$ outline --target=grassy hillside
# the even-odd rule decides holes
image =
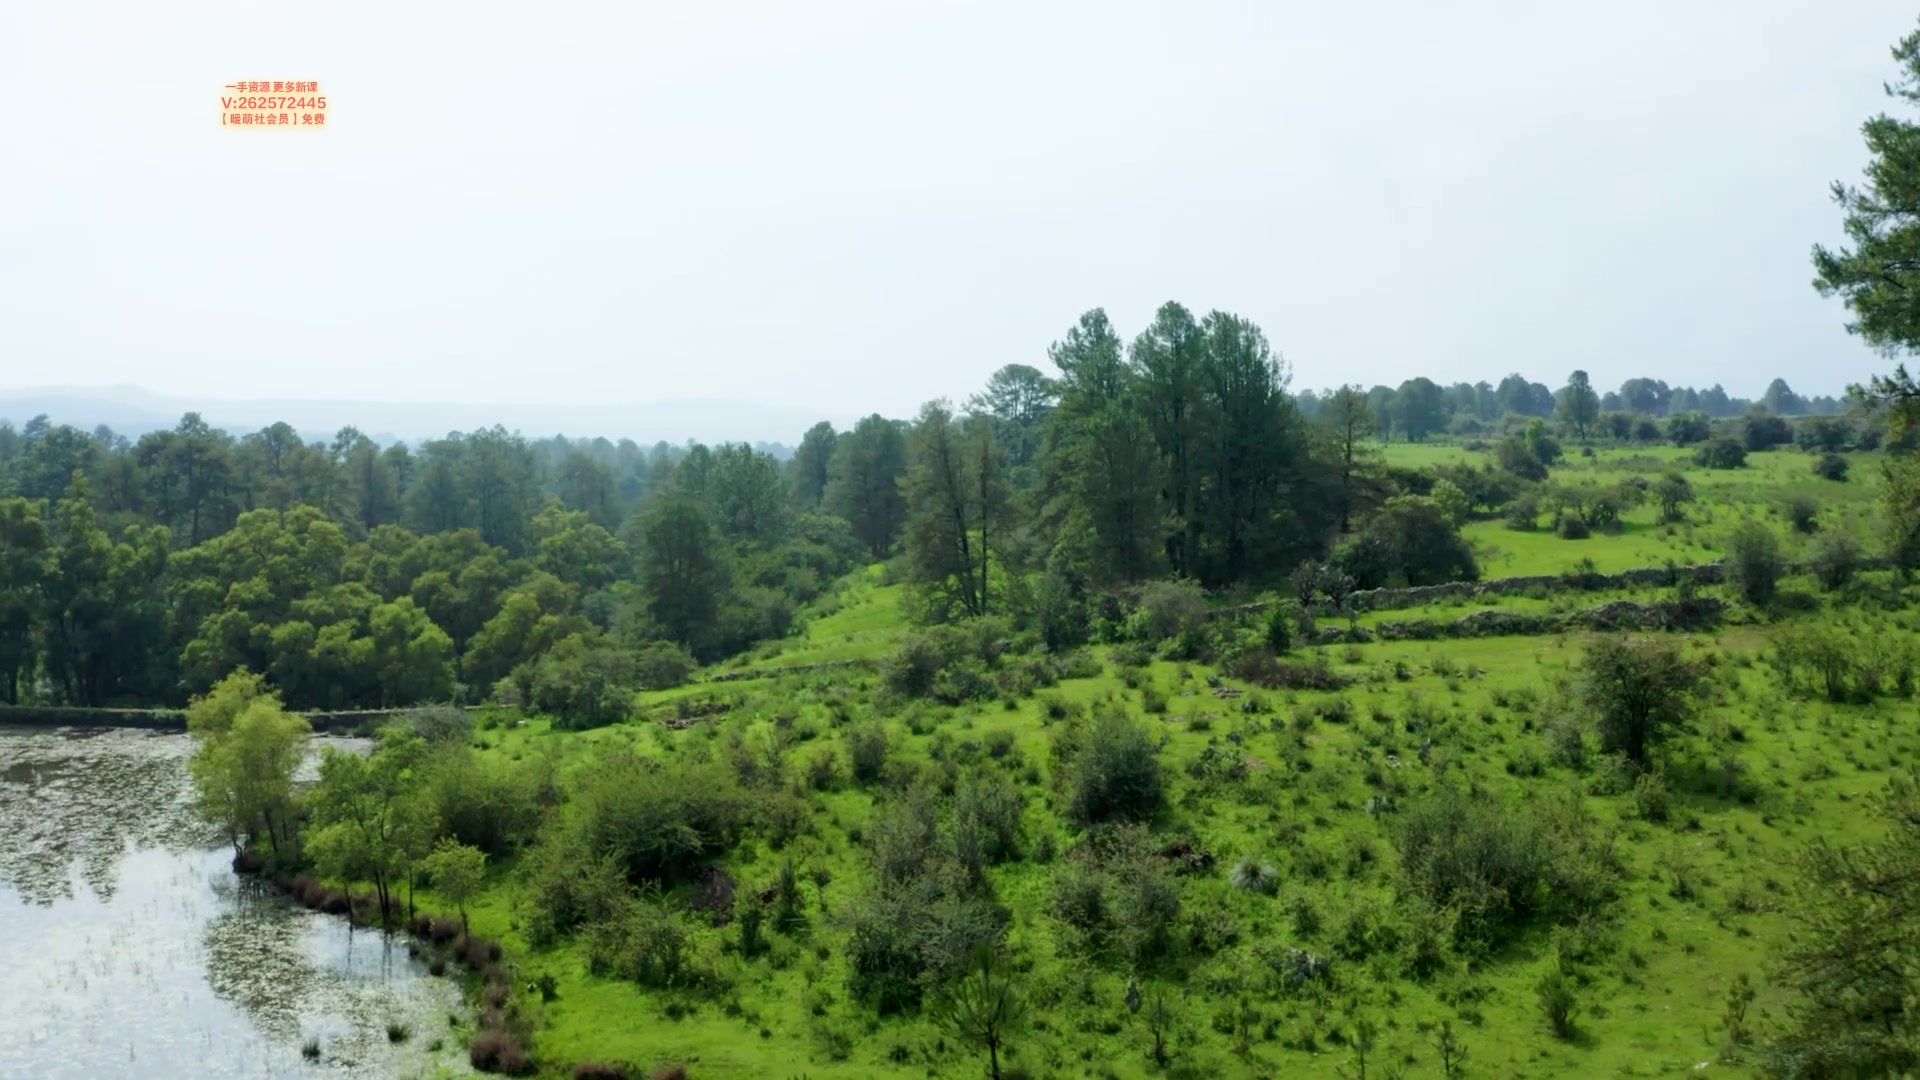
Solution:
[[[501,712],[476,735],[487,753],[512,762],[556,754],[563,777],[579,777],[614,745],[633,746],[672,771],[709,758],[729,763],[763,799],[745,838],[718,862],[743,893],[768,888],[789,860],[802,884],[804,926],[765,932],[765,951],[743,957],[738,923],[686,917],[701,984],[660,991],[590,970],[582,940],[536,949],[524,932],[524,890],[507,861],[472,911],[475,933],[502,938],[524,984],[546,973],[557,981],[552,1001],[529,996],[548,1068],[579,1061],[684,1062],[693,1077],[980,1077],[985,1061],[917,1009],[882,1016],[850,994],[847,918],[876,877],[870,850],[878,816],[917,777],[950,795],[955,776],[1007,776],[1024,795],[1017,857],[987,869],[987,889],[1012,914],[1008,936],[1029,1021],[1010,1038],[1008,1064],[1032,1077],[1349,1076],[1357,1066],[1356,1033],[1372,1029],[1368,1075],[1442,1075],[1435,1032],[1449,1021],[1476,1076],[1662,1076],[1743,1071],[1722,1017],[1740,975],[1763,982],[1750,1021],[1780,1005],[1764,981],[1766,958],[1787,932],[1793,854],[1816,837],[1846,840],[1872,831],[1860,802],[1920,751],[1910,681],[1865,703],[1829,703],[1788,684],[1770,661],[1783,628],[1827,626],[1886,649],[1887,672],[1911,663],[1912,595],[1882,573],[1832,595],[1796,578],[1773,612],[1735,607],[1714,632],[1680,636],[1710,687],[1693,728],[1660,751],[1661,782],[1636,784],[1601,757],[1572,685],[1588,639],[1582,634],[1298,646],[1288,660],[1324,668],[1341,689],[1263,689],[1208,664],[1146,658],[1140,649],[1094,645],[1058,684],[953,706],[885,692],[883,667],[910,636],[900,593],[875,568],[847,585],[792,639],[709,673],[746,675],[643,696],[629,724],[572,734]],[[1152,729],[1169,794],[1152,827],[1180,905],[1165,948],[1146,960],[1091,945],[1061,917],[1060,891],[1079,865],[1055,743],[1098,710],[1116,707]],[[1516,821],[1558,822],[1596,862],[1618,862],[1609,899],[1578,919],[1538,917],[1484,950],[1453,939],[1402,871],[1399,842],[1410,814],[1446,788]],[[1688,526],[1654,526],[1641,509],[1624,533],[1574,541],[1475,523],[1488,575],[1556,573],[1587,557],[1601,570],[1715,559],[1718,539],[1742,516],[1785,527],[1774,507],[1802,488],[1821,497],[1824,528],[1869,528],[1874,514],[1867,462],[1849,485],[1814,480],[1803,454],[1780,452],[1728,475],[1692,473],[1700,498]],[[1607,599],[1668,599],[1671,588],[1565,593],[1467,600],[1386,617],[1454,619],[1463,609],[1568,610]],[[850,733],[883,727],[889,760],[883,778],[862,783],[850,776]],[[1563,972],[1577,1009],[1569,1038],[1551,1032],[1538,989],[1551,971]],[[1656,472],[1655,454],[1604,455],[1564,479]],[[1323,959],[1327,976],[1291,985],[1289,947]],[[1272,892],[1234,886],[1241,859],[1272,869]],[[1417,447],[1393,455],[1424,464],[1455,449]],[[1136,1012],[1126,1004],[1132,978],[1148,1003]],[[669,899],[692,905],[699,890],[683,883]],[[1244,637],[1262,632],[1257,612],[1236,632]],[[793,674],[792,666],[866,661]],[[1009,654],[993,670],[1025,669]]]

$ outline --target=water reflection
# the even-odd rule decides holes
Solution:
[[[85,736],[0,729],[0,972],[4,972],[5,1008],[0,1008],[0,1076],[266,1077],[312,1075],[408,1076],[446,1067],[451,1054],[428,1049],[460,1002],[451,982],[431,978],[390,939],[299,908],[232,874],[220,836],[193,819],[184,762],[192,747],[184,736],[117,731]],[[404,1023],[415,1035],[398,1047],[388,1042],[387,1023]],[[321,1060],[304,1060],[301,1046],[311,1039],[321,1044]]]

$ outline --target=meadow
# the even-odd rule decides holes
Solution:
[[[1911,679],[1915,592],[1889,572],[1863,573],[1836,590],[1805,576],[1785,578],[1775,603],[1756,608],[1722,585],[1702,589],[1730,606],[1710,631],[1669,635],[1705,676],[1698,712],[1640,778],[1600,752],[1577,686],[1588,633],[1294,645],[1284,660],[1315,675],[1292,687],[1204,660],[1268,632],[1260,611],[1208,620],[1206,649],[1095,643],[1051,667],[997,646],[977,661],[1000,690],[956,705],[899,691],[897,671],[916,636],[899,586],[878,565],[853,576],[812,610],[797,635],[718,666],[687,687],[639,695],[628,723],[574,732],[510,709],[484,713],[474,741],[495,764],[547,762],[570,788],[622,747],[670,772],[719,763],[757,800],[744,836],[715,861],[732,894],[796,893],[799,913],[779,926],[702,899],[716,875],[681,882],[646,901],[673,915],[690,978],[645,986],[593,964],[586,938],[529,934],[530,889],[513,858],[493,862],[486,892],[468,905],[473,933],[501,940],[519,986],[548,985],[523,1001],[544,1067],[560,1076],[575,1063],[678,1064],[692,1077],[970,1077],[987,1075],[986,1058],[923,1008],[877,1009],[857,996],[849,955],[876,884],[876,848],[910,789],[932,792],[942,845],[955,820],[954,791],[992,782],[1019,793],[1011,848],[985,866],[980,889],[1005,912],[1011,979],[1027,1009],[1001,1050],[1002,1076],[1654,1076],[1749,1073],[1755,1035],[1783,1005],[1768,968],[1792,925],[1796,854],[1816,838],[1847,842],[1874,834],[1863,801],[1920,753]],[[1711,562],[1738,521],[1764,521],[1796,556],[1808,541],[1781,509],[1796,494],[1819,500],[1817,532],[1852,531],[1871,547],[1877,525],[1875,456],[1855,454],[1849,483],[1814,478],[1807,454],[1755,453],[1744,470],[1688,470],[1697,498],[1683,523],[1657,524],[1651,506],[1631,511],[1622,530],[1573,541],[1481,520],[1468,525],[1486,578]],[[1539,913],[1477,942],[1458,934],[1460,911],[1421,897],[1403,860],[1409,819],[1447,793],[1550,831],[1590,877],[1567,879],[1596,898],[1576,913]],[[1150,820],[1151,872],[1112,870],[1067,814],[1074,747],[1098,716],[1119,713],[1150,731],[1166,796]],[[1863,691],[1822,694],[1781,658],[1794,633],[1829,633],[1874,653],[1880,666]],[[1452,619],[1469,610],[1567,611],[1606,600],[1684,600],[1674,586],[1583,592],[1567,587],[1358,617]],[[1097,878],[1118,926],[1149,893],[1162,910],[1153,947],[1090,931],[1067,900]],[[1554,470],[1554,482],[1601,485],[1684,465],[1684,454],[1659,450],[1606,451]],[[1475,458],[1460,447],[1392,447],[1387,461],[1416,468]]]

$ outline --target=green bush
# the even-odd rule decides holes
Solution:
[[[1408,808],[1394,834],[1405,879],[1433,908],[1457,912],[1456,937],[1464,944],[1491,946],[1510,940],[1519,929],[1535,918],[1566,919],[1598,910],[1612,899],[1617,873],[1609,839],[1600,836],[1577,804],[1506,806],[1445,789]]]
[[[1828,452],[1823,454],[1814,461],[1812,468],[1814,475],[1827,480],[1837,482],[1846,482],[1849,477],[1849,461],[1839,453]]]
[[[622,747],[602,746],[593,767],[583,776],[572,810],[588,854],[612,857],[632,883],[670,883],[680,880],[706,860],[731,847],[745,823],[747,802],[731,772],[715,762],[662,767]]]
[[[1705,443],[1696,452],[1694,458],[1696,463],[1711,469],[1735,469],[1745,465],[1747,449],[1741,442],[1726,438],[1718,438]]]
[[[612,917],[590,925],[582,935],[590,973],[628,979],[643,987],[658,989],[678,988],[687,981],[693,961],[690,934],[679,912],[656,900],[630,900],[623,903]]]
[[[845,737],[847,753],[853,778],[859,784],[871,784],[879,782],[883,777],[889,754],[889,739],[885,728],[879,722],[870,722],[848,730]]]
[[[1150,644],[1172,642],[1176,644],[1204,638],[1204,628],[1208,613],[1204,595],[1197,584],[1184,581],[1172,582],[1161,581],[1149,583],[1143,590],[1139,606],[1130,622],[1131,638]]]
[[[401,722],[410,733],[430,744],[451,743],[464,744],[471,740],[474,724],[468,710],[449,704],[435,704],[417,707],[405,713]]]
[[[1145,727],[1115,709],[1101,709],[1090,723],[1073,725],[1056,744],[1056,751],[1069,768],[1067,817],[1082,829],[1105,822],[1149,820],[1158,812],[1164,797],[1164,776],[1158,760],[1157,742]]]
[[[451,746],[431,758],[426,769],[426,790],[444,834],[495,857],[505,857],[532,841],[548,804],[557,800],[551,759],[542,757],[516,762],[497,755],[478,753],[463,745]]]
[[[1810,550],[1808,560],[1810,568],[1823,589],[1831,592],[1847,586],[1858,571],[1862,557],[1859,543],[1851,534],[1843,531],[1829,531],[1817,539]]]
[[[954,795],[951,820],[952,846],[958,861],[971,871],[1017,858],[1018,838],[1025,800],[1019,788],[1001,774],[984,772],[971,775],[959,785]]]
[[[634,672],[637,687],[649,690],[660,690],[684,685],[691,677],[697,666],[695,659],[686,649],[674,642],[656,641],[642,646],[634,653]]]
[[[1788,522],[1795,531],[1804,534],[1812,534],[1818,530],[1819,504],[1812,497],[1802,494],[1795,494],[1787,498],[1783,507]]]
[[[1765,606],[1773,601],[1784,566],[1779,541],[1773,532],[1761,523],[1749,520],[1741,524],[1730,537],[1722,564],[1726,580],[1741,598],[1756,606]]]
[[[633,688],[636,682],[633,655],[576,634],[560,642],[550,651],[533,662],[528,681],[528,702],[532,707],[555,718],[561,726],[574,729],[592,728],[617,723],[629,717],[633,707]]]

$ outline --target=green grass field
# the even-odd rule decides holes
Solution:
[[[1805,543],[1784,520],[1783,507],[1788,497],[1809,496],[1819,505],[1822,528],[1848,530],[1869,541],[1880,528],[1878,453],[1849,454],[1850,480],[1836,483],[1812,475],[1813,456],[1789,448],[1750,454],[1745,468],[1715,471],[1693,465],[1688,451],[1672,447],[1598,450],[1591,460],[1571,455],[1552,471],[1553,484],[1608,487],[1634,476],[1656,481],[1665,470],[1682,469],[1697,496],[1684,524],[1659,525],[1657,507],[1645,504],[1623,515],[1624,529],[1616,534],[1599,532],[1580,540],[1561,539],[1543,524],[1537,532],[1517,532],[1498,520],[1473,521],[1463,531],[1475,545],[1485,577],[1513,577],[1563,573],[1588,558],[1601,573],[1661,565],[1669,560],[1682,565],[1717,561],[1724,539],[1740,521],[1751,518],[1763,521],[1786,538],[1790,553]],[[1453,445],[1412,445],[1401,443],[1386,447],[1383,457],[1388,464],[1408,468],[1485,463],[1490,456]]]
[[[935,778],[948,769],[1004,773],[1025,793],[1020,857],[987,871],[991,894],[1012,914],[1008,937],[1029,1019],[1009,1041],[1006,1063],[1031,1077],[1354,1076],[1356,1029],[1375,1027],[1368,1075],[1441,1075],[1433,1033],[1449,1021],[1469,1051],[1470,1076],[1603,1077],[1747,1074],[1722,1022],[1727,995],[1742,974],[1762,982],[1753,1022],[1779,1013],[1779,991],[1765,988],[1768,959],[1788,934],[1794,854],[1816,838],[1844,841],[1872,834],[1862,801],[1920,753],[1913,699],[1883,695],[1869,704],[1831,704],[1790,691],[1768,661],[1781,626],[1829,624],[1862,641],[1907,642],[1915,626],[1914,595],[1878,572],[1847,594],[1818,595],[1811,579],[1785,581],[1790,617],[1735,607],[1717,631],[1685,636],[1685,651],[1708,671],[1707,702],[1692,729],[1660,753],[1671,807],[1660,817],[1599,760],[1571,684],[1589,638],[1569,634],[1298,648],[1293,659],[1323,662],[1349,683],[1338,691],[1259,690],[1195,662],[1126,667],[1095,645],[1096,672],[1017,699],[947,707],[886,697],[877,670],[910,631],[901,592],[874,568],[851,579],[787,641],[714,669],[749,676],[642,695],[633,722],[575,734],[499,712],[475,736],[487,753],[517,760],[553,753],[573,776],[610,744],[633,745],[668,767],[748,749],[805,802],[805,821],[781,847],[759,827],[721,862],[743,889],[767,886],[790,858],[803,879],[808,922],[749,961],[727,946],[735,931],[690,919],[696,956],[724,990],[659,991],[591,973],[578,941],[542,950],[527,943],[513,863],[493,866],[490,891],[471,909],[475,931],[503,940],[521,986],[545,972],[558,980],[554,1000],[528,995],[541,1060],[556,1074],[575,1061],[682,1062],[692,1077],[978,1077],[984,1061],[920,1012],[880,1016],[849,996],[844,913],[874,877],[863,835],[890,792],[847,780],[846,730],[872,720],[886,726],[892,756]],[[1398,813],[1443,786],[1509,809],[1570,800],[1607,839],[1620,864],[1617,893],[1602,917],[1570,925],[1536,924],[1487,955],[1441,946],[1414,971],[1421,924],[1409,910],[1394,838]],[[1179,876],[1180,940],[1167,958],[1141,968],[1084,950],[1052,911],[1052,891],[1076,834],[1062,816],[1052,748],[1068,716],[1115,703],[1159,732],[1170,797],[1155,829],[1213,855],[1211,870]],[[1872,535],[1876,519],[1870,457],[1856,461],[1854,483],[1815,481],[1802,454],[1779,451],[1734,474],[1690,473],[1700,495],[1687,526],[1655,526],[1642,508],[1622,533],[1575,541],[1474,523],[1488,576],[1561,572],[1586,557],[1602,570],[1717,559],[1719,538],[1743,516],[1786,530],[1777,505],[1797,490],[1820,498],[1822,526]],[[1655,599],[1671,589],[1466,598],[1358,619],[1454,619],[1473,610],[1566,611],[1612,598]],[[1579,1009],[1573,1037],[1556,1039],[1545,1022],[1534,987],[1554,967],[1569,971]],[[1561,483],[1659,474],[1650,454],[1609,454],[1555,472]],[[1331,982],[1289,989],[1274,977],[1273,957],[1291,945],[1330,958]],[[1168,1001],[1169,1051],[1156,1063],[1148,1022],[1125,1005],[1130,976]],[[1272,896],[1232,887],[1226,870],[1244,856],[1272,866],[1280,883]],[[725,700],[731,710],[678,730],[660,722],[687,698]],[[830,751],[842,765],[826,791],[803,782],[803,764]],[[1434,463],[1458,448],[1393,448],[1396,463]],[[783,668],[853,660],[875,663],[794,675]]]

